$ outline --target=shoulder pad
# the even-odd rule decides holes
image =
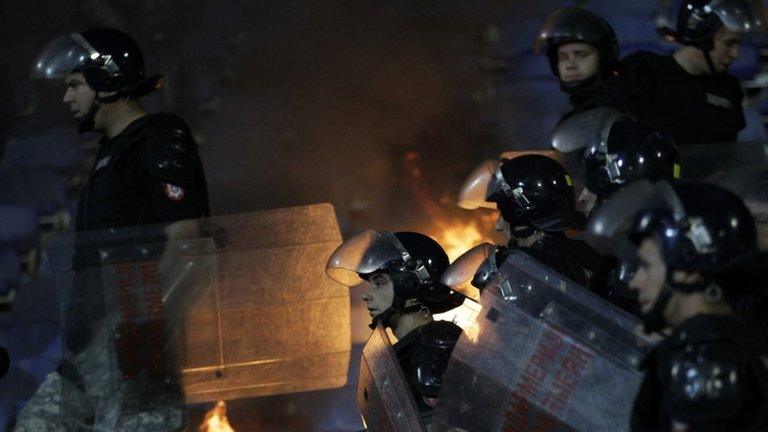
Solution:
[[[446,321],[435,321],[419,328],[419,339],[418,343],[420,346],[451,350],[458,340],[461,334],[462,329],[452,322]]]
[[[200,168],[200,162],[197,153],[197,147],[189,128],[183,120],[173,114],[153,114],[148,120],[145,130],[146,143],[147,147],[144,162],[146,168],[152,176],[160,180],[182,186],[187,186],[193,183]]]
[[[442,321],[436,321],[422,327],[418,344],[413,350],[411,357],[411,375],[414,384],[421,395],[430,398],[436,398],[441,387],[444,374],[453,349],[461,333],[461,329],[453,323]]]
[[[668,410],[673,418],[688,423],[694,423],[726,420],[737,416],[750,396],[756,396],[748,394],[750,386],[746,381],[750,379],[746,358],[747,354],[743,352],[737,342],[725,340],[716,340],[677,344],[658,351],[659,372],[665,391],[665,401]]]

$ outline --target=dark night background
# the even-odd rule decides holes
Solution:
[[[543,56],[531,52],[536,32],[546,14],[557,6],[582,4],[605,17],[615,26],[624,54],[637,49],[670,50],[655,32],[655,25],[676,2],[661,0],[544,1],[536,0],[247,1],[109,0],[55,1],[7,1],[3,4],[0,31],[0,151],[6,153],[0,168],[0,202],[33,202],[42,224],[34,239],[12,245],[20,256],[43,243],[46,235],[65,228],[81,177],[95,148],[95,136],[79,136],[62,100],[64,88],[29,81],[29,70],[38,51],[56,34],[103,26],[119,28],[135,37],[144,50],[148,73],[165,74],[164,88],[144,101],[148,111],[172,111],[183,117],[195,132],[208,179],[215,215],[324,202],[334,204],[344,235],[366,228],[420,230],[436,236],[455,224],[475,223],[484,236],[492,227],[492,213],[471,213],[455,208],[456,193],[467,174],[485,158],[494,158],[504,150],[548,148],[548,132],[568,106]],[[45,279],[36,266],[21,262],[22,274],[3,279],[0,292],[17,292],[14,302],[4,302],[0,314],[0,340],[19,361],[9,376],[0,381],[0,430],[7,426],[14,412],[56,362],[55,311]],[[342,393],[316,392],[303,395],[231,401],[230,418],[237,431],[281,429],[277,424],[290,429],[349,430],[359,427],[353,399],[346,405],[332,402]],[[54,165],[61,193],[41,192],[27,181],[5,175],[11,155],[28,161],[34,169]],[[762,69],[759,50],[747,46],[735,71],[743,80],[753,79]],[[750,126],[744,137],[763,138],[761,94],[754,92],[749,110]],[[356,311],[352,339],[359,344],[367,334],[365,311]],[[344,394],[354,395],[355,370]],[[194,414],[199,420],[205,408],[196,406]]]

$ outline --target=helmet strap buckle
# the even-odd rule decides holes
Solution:
[[[533,207],[530,201],[525,195],[522,187],[518,187],[511,190],[511,194],[514,198],[517,203],[525,210],[529,210]]]
[[[418,276],[420,283],[426,283],[430,281],[430,275],[426,267],[422,261],[418,260],[416,263],[416,267],[413,271]]]
[[[686,233],[686,237],[690,240],[697,253],[702,254],[710,253],[714,251],[712,237],[701,218],[691,217],[693,218],[689,218],[689,227]]]
[[[605,169],[610,183],[616,184],[620,184],[624,182],[624,179],[621,178],[621,170],[616,161],[617,156],[614,154],[606,154],[605,157],[606,162],[605,165]]]

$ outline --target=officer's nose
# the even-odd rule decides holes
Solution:
[[[627,285],[630,290],[633,291],[640,291],[642,287],[640,279],[640,269],[636,270],[635,270],[632,276]]]
[[[73,101],[72,93],[72,89],[71,88],[67,88],[63,97],[62,101],[64,104],[68,104],[72,101]]]

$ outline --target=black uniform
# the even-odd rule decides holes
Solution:
[[[623,114],[634,115],[638,115],[640,111],[640,95],[638,90],[631,84],[621,78],[608,78],[603,80],[599,80],[589,85],[568,91],[570,103],[573,109],[562,117],[561,122],[571,116],[590,109],[602,107],[607,107],[614,108]]]
[[[561,234],[549,234],[528,247],[520,249],[540,262],[583,287],[587,287],[590,281],[597,270],[600,262],[600,255],[593,249],[581,241],[567,238]]]
[[[187,126],[179,117],[169,114],[148,114],[131,123],[120,134],[110,139],[103,137],[92,169],[80,197],[76,222],[76,231],[84,231],[156,224],[203,217],[209,215],[207,187],[202,165],[197,153],[197,147]]]
[[[109,229],[170,223],[178,220],[201,218],[209,215],[207,187],[202,165],[197,153],[197,147],[186,124],[179,117],[169,114],[148,114],[130,123],[121,133],[111,139],[102,138],[94,165],[79,199],[76,221],[77,241],[72,268],[76,270],[75,288],[68,299],[65,331],[66,347],[73,352],[80,352],[90,342],[93,324],[102,318],[104,297],[100,273],[90,270],[100,267],[100,249],[117,246],[131,240],[126,230],[114,231],[114,236],[103,231]],[[161,231],[157,230],[158,243],[165,241]],[[85,231],[96,231],[95,240]],[[138,229],[135,235],[147,235]]]
[[[396,343],[393,348],[399,360],[421,414],[429,413],[433,408],[441,386],[443,378],[451,353],[461,334],[462,329],[452,322],[444,321],[433,321],[410,332]]]
[[[679,144],[714,142],[736,142],[738,132],[745,127],[745,119],[741,104],[743,96],[739,81],[728,73],[695,76],[688,73],[670,56],[642,51],[634,53],[622,60],[621,67],[622,76],[638,89],[641,95],[639,116],[643,120],[650,122],[669,135]]]
[[[633,431],[671,431],[672,420],[687,424],[690,432],[705,431],[768,431],[768,366],[766,362],[768,355],[767,336],[762,327],[733,316],[699,315],[684,322],[674,333],[651,352],[642,364],[646,374],[633,409],[631,425]]]

